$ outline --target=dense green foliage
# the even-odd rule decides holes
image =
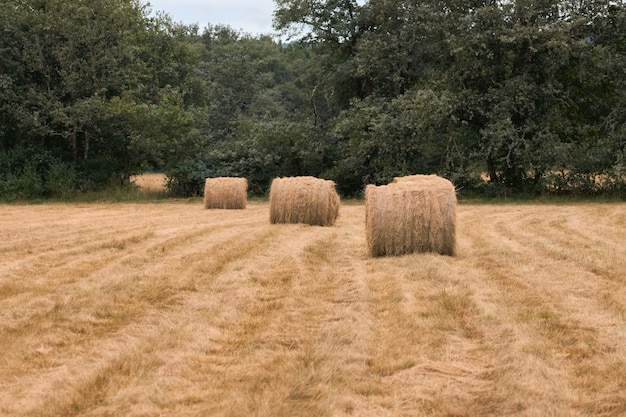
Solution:
[[[340,150],[331,172],[350,193],[366,182],[384,183],[401,174],[435,172],[452,179],[457,185],[470,189],[479,187],[486,192],[623,193],[624,189],[625,88],[626,9],[623,2],[514,1],[508,2],[489,1],[371,0],[367,2],[278,0],[277,26],[288,29],[305,25],[309,31],[307,38],[333,66],[327,66],[327,78],[352,87],[345,91],[329,82],[323,86],[335,96],[334,104],[340,107],[330,125]]]
[[[311,175],[334,179],[343,195],[358,195],[367,183],[386,183],[395,176],[418,173],[437,173],[450,179],[465,192],[500,194],[626,194],[626,5],[623,1],[521,0],[513,1],[443,0],[276,0],[275,27],[294,40],[287,45],[269,36],[251,36],[217,24],[203,28],[175,23],[166,15],[151,16],[147,5],[139,0],[0,0],[0,199],[7,200],[47,196],[62,198],[77,192],[127,183],[132,175],[156,168],[166,173],[172,195],[198,195],[207,176],[242,176],[248,178],[251,192],[262,194],[275,176]]]

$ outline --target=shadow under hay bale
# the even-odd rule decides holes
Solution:
[[[248,184],[247,179],[235,177],[219,177],[217,178],[207,178],[205,184],[203,204],[205,209],[245,209],[247,204],[247,190]]]
[[[372,257],[401,255],[418,252],[432,252],[452,256],[456,254],[456,208],[457,202],[455,188],[451,182],[435,175],[415,175],[406,177],[395,178],[393,183],[381,186],[367,185],[365,192],[366,228],[366,238],[369,252]]]
[[[271,185],[269,197],[270,213],[270,224],[287,223],[301,223],[322,226],[333,226],[338,216],[340,199],[336,191],[334,182],[309,176],[297,177],[275,178]]]

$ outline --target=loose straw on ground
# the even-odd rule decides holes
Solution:
[[[247,204],[247,190],[248,184],[247,179],[235,177],[219,177],[217,178],[207,178],[205,184],[203,205],[207,209],[245,209]]]
[[[432,252],[452,256],[456,254],[456,208],[457,202],[455,188],[451,182],[435,175],[415,175],[406,177],[395,178],[393,183],[381,186],[367,185],[365,193],[366,221],[366,237],[368,249],[371,256],[401,255],[417,252]]]
[[[275,178],[272,183],[269,197],[270,209],[270,224],[285,223],[300,223],[323,226],[333,226],[338,216],[340,199],[335,189],[335,182],[308,176],[297,177]]]

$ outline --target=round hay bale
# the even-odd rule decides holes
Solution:
[[[432,252],[452,256],[456,254],[456,208],[457,202],[455,188],[451,182],[435,175],[421,176],[414,176],[395,178],[393,183],[381,186],[367,185],[365,192],[366,224],[366,239],[369,252],[372,257],[401,255],[418,252]]]
[[[269,195],[270,219],[270,224],[285,223],[301,223],[322,226],[333,226],[338,216],[340,198],[336,191],[334,182],[309,176],[296,177],[276,178],[272,181]]]
[[[205,183],[203,204],[205,209],[245,209],[247,204],[247,190],[248,184],[247,179],[235,177],[219,177],[217,178],[207,178]]]
[[[393,183],[404,182],[411,182],[419,184],[423,187],[430,187],[439,188],[437,187],[447,188],[455,191],[453,184],[448,180],[437,175],[433,174],[428,175],[416,174],[417,175],[412,175],[400,177],[396,177],[393,179]]]

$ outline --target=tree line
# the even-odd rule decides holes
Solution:
[[[287,41],[268,35],[253,36],[220,24],[204,26],[177,24],[165,13],[151,13],[150,4],[137,0],[0,0],[0,198],[63,197],[76,192],[128,183],[133,175],[156,169],[166,173],[171,194],[181,196],[201,193],[205,177],[240,176],[248,178],[251,192],[263,195],[276,176],[311,175],[335,180],[343,196],[359,196],[366,184],[385,184],[397,176],[419,173],[436,173],[452,180],[462,192],[486,195],[531,194],[624,195],[626,188],[626,5],[624,1],[494,0],[275,0],[274,25]]]

